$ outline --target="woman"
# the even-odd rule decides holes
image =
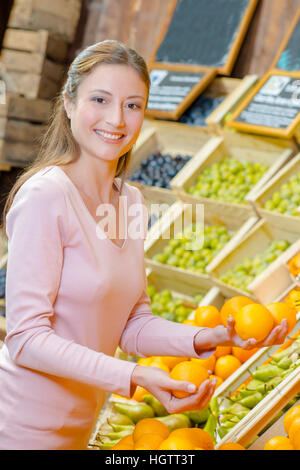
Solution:
[[[143,245],[143,237],[130,236],[126,219],[132,217],[129,210],[136,204],[143,204],[140,191],[123,182],[131,151],[140,131],[147,103],[150,80],[145,63],[134,51],[115,41],[105,41],[89,47],[76,58],[70,68],[64,89],[58,99],[50,126],[42,142],[40,155],[33,165],[19,178],[8,197],[3,218],[3,226],[8,238],[8,257],[6,294],[7,314],[7,336],[1,353],[0,368],[1,391],[0,410],[0,449],[86,449],[107,391],[130,397],[137,385],[145,387],[162,402],[170,413],[206,406],[215,388],[215,381],[206,381],[197,391],[191,383],[171,380],[167,373],[157,368],[140,366],[114,357],[118,344],[127,353],[141,356],[156,355],[209,357],[217,345],[237,345],[247,348],[256,346],[255,341],[244,342],[234,333],[233,322],[229,320],[227,328],[204,329],[173,323],[152,315],[146,288]],[[286,324],[273,330],[265,344],[281,342],[286,333]],[[114,207],[109,217],[109,225],[117,228],[109,233],[105,229],[103,207]],[[192,393],[188,398],[176,399],[171,390],[183,390]],[[143,225],[144,221],[141,213],[138,224]],[[121,203],[121,194],[127,204]]]

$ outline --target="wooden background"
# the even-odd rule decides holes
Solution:
[[[81,49],[95,42],[107,39],[118,39],[137,50],[147,61],[152,52],[161,28],[165,20],[169,6],[171,0],[83,0],[83,13],[86,19],[79,27],[77,39],[70,51],[70,59]],[[248,32],[246,36],[237,61],[231,76],[240,77],[254,73],[261,76],[267,71],[296,12],[300,7],[300,0],[260,0]]]

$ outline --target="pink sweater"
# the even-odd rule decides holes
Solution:
[[[126,238],[124,245],[120,248],[107,238],[99,239],[96,233],[96,222],[87,209],[77,189],[62,169],[57,166],[49,166],[31,177],[20,189],[7,216],[8,256],[6,295],[7,313],[7,336],[0,354],[0,449],[86,449],[107,392],[129,396],[131,375],[136,364],[113,357],[118,345],[126,352],[144,357],[150,355],[168,355],[198,357],[193,346],[194,336],[200,329],[190,326],[177,324],[152,315],[149,298],[146,292],[146,280],[144,262],[143,239]],[[135,188],[125,183],[122,194],[128,196],[128,205],[142,202],[141,193]],[[208,357],[212,352],[203,352],[200,357]]]

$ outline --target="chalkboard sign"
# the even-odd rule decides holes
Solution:
[[[198,66],[216,68],[219,73],[230,74],[257,4],[258,0],[172,0],[171,7],[167,20],[160,35],[150,62],[155,68],[157,64],[172,65],[184,64],[194,68]]]
[[[241,104],[226,124],[230,127],[243,131],[272,136],[287,138],[292,138],[300,123],[300,72],[270,71],[258,84],[246,99]]]
[[[292,23],[290,28],[281,45],[273,63],[271,69],[283,70],[288,71],[295,71],[300,70],[300,8]]]
[[[146,114],[148,116],[177,120],[190,105],[198,96],[210,83],[216,75],[216,70],[204,70],[197,72],[192,72],[184,70],[170,70],[157,68],[150,71],[151,84],[149,98]]]

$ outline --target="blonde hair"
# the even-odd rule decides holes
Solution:
[[[73,136],[70,126],[70,123],[64,105],[64,96],[66,92],[74,103],[76,101],[78,88],[85,76],[92,72],[95,67],[102,64],[118,64],[131,66],[136,70],[146,85],[149,93],[150,83],[150,78],[147,66],[144,60],[137,52],[118,41],[114,40],[106,40],[90,46],[83,50],[74,60],[70,65],[65,83],[55,101],[54,107],[45,133],[40,140],[39,152],[36,159],[24,171],[17,179],[9,193],[3,210],[1,230],[6,238],[6,217],[15,196],[20,187],[32,176],[40,170],[48,166],[55,165],[65,165],[75,161],[79,158],[79,147]],[[116,173],[116,177],[121,177],[123,185],[131,154],[131,150],[119,158]]]

